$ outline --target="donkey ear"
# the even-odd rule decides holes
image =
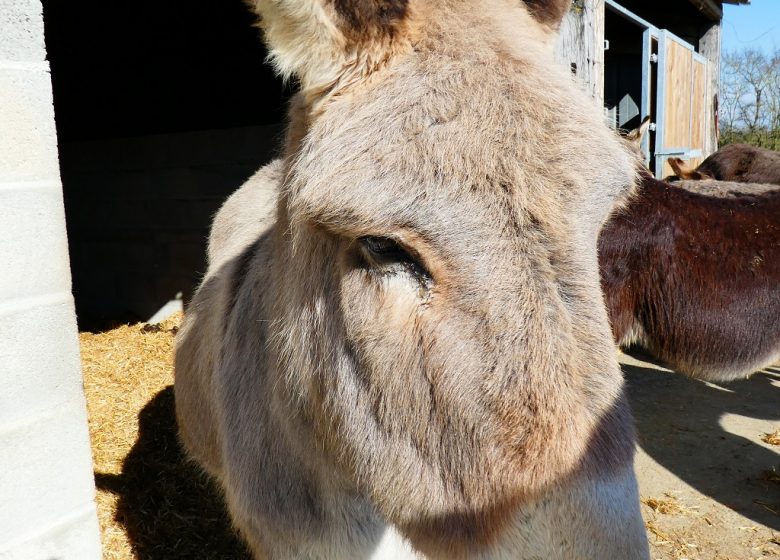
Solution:
[[[687,180],[701,180],[705,177],[694,169],[687,166],[682,158],[669,158],[668,163],[678,177]]]
[[[565,14],[572,5],[572,0],[523,0],[527,8],[533,17],[541,23],[554,29],[558,28]]]
[[[649,128],[651,121],[650,116],[647,116],[641,123],[638,127],[630,131],[626,136],[626,140],[633,144],[638,150],[643,139]]]
[[[397,45],[404,38],[410,16],[409,0],[245,0],[260,17],[259,25],[263,30],[270,52],[270,60],[285,79],[294,76],[298,78],[304,91],[327,90],[343,79],[346,72],[356,76],[365,76],[373,70],[371,65],[388,59]]]
[[[378,35],[390,38],[398,32],[409,14],[409,0],[329,0],[332,4],[335,11],[344,24],[345,30],[349,34],[358,36],[362,35],[364,40],[370,40]]]

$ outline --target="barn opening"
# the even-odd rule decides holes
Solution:
[[[636,128],[641,121],[643,76],[642,69],[644,28],[633,22],[622,17],[613,10],[607,9],[605,15],[605,70],[604,101],[612,127],[627,130]]]
[[[671,173],[667,158],[681,157],[695,163],[717,148],[716,116],[720,46],[720,12],[705,10],[702,5],[674,0],[661,0],[651,3],[638,0],[605,0],[604,23],[604,105],[608,120],[613,127],[625,130],[634,129],[646,115],[651,117],[651,131],[643,145],[646,161],[656,176],[662,177]]]
[[[288,90],[264,62],[267,54],[243,0],[204,0],[186,4],[141,0],[130,3],[109,3],[93,0],[73,2],[43,1],[45,32],[51,70],[74,293],[80,329],[97,330],[125,321],[147,320],[170,301],[188,297],[205,269],[205,243],[211,217],[225,198],[274,155],[281,140]]]
[[[650,116],[652,122],[656,122],[656,95],[653,86],[657,81],[657,65],[651,60],[657,60],[658,50],[658,40],[651,36],[648,25],[643,25],[639,19],[634,19],[608,5],[605,10],[604,79],[604,104],[609,123],[612,127],[626,132],[638,127],[645,116]],[[654,152],[654,135],[650,133],[643,147],[649,167],[654,171],[654,161],[648,156]]]

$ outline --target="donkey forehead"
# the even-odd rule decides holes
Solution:
[[[497,212],[516,216],[528,212],[562,219],[567,206],[584,210],[578,218],[587,221],[589,211],[598,220],[621,186],[632,183],[633,168],[616,138],[600,121],[601,117],[574,88],[569,77],[521,54],[501,57],[491,50],[474,57],[484,57],[491,65],[478,63],[458,50],[444,54],[432,46],[403,57],[364,84],[332,100],[312,122],[295,155],[287,188],[292,214],[331,219],[352,214],[357,221],[389,222],[427,214],[447,216],[451,228],[455,221],[494,224]]]
[[[442,141],[424,142],[392,138],[393,133],[385,129],[377,135],[388,138],[365,142],[352,138],[348,144],[325,142],[298,158],[289,175],[286,191],[291,219],[318,223],[334,229],[359,232],[407,228],[422,233],[461,228],[473,231],[495,228],[508,221],[520,226],[539,221],[561,221],[572,207],[582,207],[587,197],[580,178],[571,165],[560,157],[523,158],[520,149],[505,150],[506,142],[486,137],[476,130],[472,136],[460,130],[456,135],[442,134]],[[578,221],[587,222],[587,212],[579,214]],[[623,173],[619,178],[628,183],[628,173]],[[604,196],[604,206],[609,204],[611,196]],[[598,161],[588,165],[599,169]]]
[[[501,149],[500,129],[491,134],[467,122],[469,117],[453,114],[446,118],[436,114],[413,114],[414,108],[391,115],[377,113],[376,117],[342,122],[344,134],[333,134],[324,126],[311,132],[306,147],[298,156],[291,172],[288,192],[296,207],[307,213],[318,212],[328,213],[330,207],[347,211],[351,209],[353,214],[410,212],[416,208],[444,209],[453,204],[489,207],[499,197],[506,198],[508,187],[518,192],[527,187],[523,178],[518,176],[518,169],[522,168],[538,182],[551,179],[550,188],[557,188],[549,175],[554,165],[532,170],[535,162],[520,162],[516,151]],[[503,141],[511,141],[509,132]]]
[[[450,192],[421,186],[417,187],[414,179],[386,177],[378,179],[367,174],[363,176],[357,175],[333,177],[327,188],[317,189],[316,185],[309,184],[303,189],[288,198],[288,207],[291,220],[322,226],[331,231],[353,236],[409,233],[413,232],[418,236],[429,239],[446,230],[461,229],[472,231],[485,228],[496,221],[496,214],[500,212],[500,204],[488,196],[475,196],[456,191]]]
[[[554,194],[562,185],[534,174],[531,180],[537,184],[523,184],[521,176],[514,182],[503,173],[490,174],[497,170],[481,168],[477,173],[468,174],[459,168],[449,169],[439,166],[432,170],[430,161],[420,161],[413,165],[395,166],[388,155],[383,162],[366,162],[357,158],[337,167],[314,174],[305,168],[290,176],[291,182],[288,192],[288,213],[293,222],[313,224],[350,237],[393,234],[406,239],[414,238],[442,248],[441,243],[460,243],[466,239],[473,247],[519,237],[526,237],[530,229],[538,229],[541,223],[561,223],[564,211],[561,202],[563,198]]]

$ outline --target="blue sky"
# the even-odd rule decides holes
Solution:
[[[776,48],[780,49],[780,0],[751,0],[750,5],[724,5],[724,14],[722,44],[724,52],[753,47],[772,53]]]

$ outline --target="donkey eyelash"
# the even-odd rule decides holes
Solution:
[[[380,236],[364,236],[357,239],[363,253],[372,264],[387,268],[399,266],[425,282],[429,282],[431,278],[430,274],[421,262],[394,239],[390,237]]]
[[[371,254],[386,257],[404,258],[407,254],[394,239],[388,237],[372,236],[364,236],[358,240]]]

